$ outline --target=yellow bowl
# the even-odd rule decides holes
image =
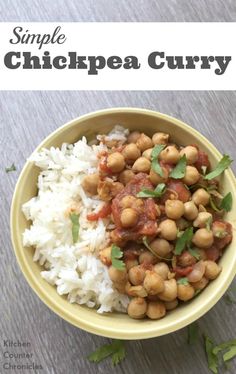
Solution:
[[[220,262],[223,268],[222,272],[216,280],[212,281],[204,291],[191,301],[168,313],[163,319],[155,321],[149,320],[138,320],[130,319],[127,315],[116,313],[100,315],[95,310],[75,304],[71,304],[63,297],[58,295],[55,288],[46,282],[40,275],[41,268],[38,263],[33,262],[33,248],[24,248],[22,242],[22,233],[29,225],[21,211],[22,204],[37,194],[37,177],[40,170],[27,160],[16,185],[11,208],[11,229],[12,241],[17,259],[23,273],[31,287],[46,305],[65,320],[78,327],[92,333],[112,338],[127,339],[141,339],[155,337],[173,332],[184,327],[202,316],[217,302],[227,289],[234,277],[236,270],[236,234],[224,254]],[[208,153],[212,166],[220,160],[221,155],[217,150],[208,140],[195,130],[179,120],[163,114],[149,110],[134,108],[117,108],[98,111],[78,118],[64,125],[50,135],[37,147],[36,152],[43,147],[60,146],[64,142],[73,143],[84,135],[90,139],[97,134],[107,133],[114,125],[119,124],[132,130],[139,130],[151,135],[155,132],[162,131],[169,133],[175,142],[183,145],[196,144]],[[233,208],[226,218],[233,226],[234,232],[236,228],[236,183],[232,172],[229,168],[221,179],[223,193],[231,191],[233,195]]]

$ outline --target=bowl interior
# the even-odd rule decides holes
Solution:
[[[33,248],[24,248],[22,244],[22,233],[29,225],[21,210],[21,205],[37,194],[37,178],[39,169],[27,161],[17,183],[12,203],[11,220],[11,228],[13,245],[20,266],[28,282],[44,303],[63,318],[76,326],[93,333],[113,338],[130,339],[139,339],[163,335],[177,330],[197,319],[211,308],[219,299],[227,289],[235,274],[236,255],[235,246],[235,237],[221,259],[222,271],[219,277],[209,284],[207,288],[190,302],[180,306],[162,319],[157,321],[145,320],[134,320],[123,314],[115,313],[100,315],[95,310],[75,304],[71,304],[63,297],[58,295],[55,288],[42,279],[40,273],[41,269],[38,263],[33,262]],[[213,166],[218,162],[221,156],[212,144],[200,134],[180,121],[168,116],[155,112],[138,109],[121,108],[93,113],[79,118],[58,129],[42,142],[38,148],[54,146],[60,146],[64,142],[72,143],[84,136],[91,140],[97,134],[107,133],[114,125],[119,124],[132,130],[139,130],[151,135],[155,132],[162,131],[169,133],[173,141],[181,145],[198,144],[202,150],[207,151]],[[235,180],[231,170],[227,170],[221,180],[224,194],[231,191],[233,195],[233,208],[226,218],[232,224],[235,232],[236,226],[236,219],[235,214],[236,206]]]

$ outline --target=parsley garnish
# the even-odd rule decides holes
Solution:
[[[219,208],[225,210],[227,212],[229,212],[232,208],[233,199],[232,198],[232,193],[230,192],[226,195],[225,195],[220,204]]]
[[[188,248],[188,252],[194,257],[198,260],[200,259],[200,255],[198,249],[196,248]]]
[[[158,161],[158,157],[160,153],[166,146],[167,145],[160,144],[159,145],[155,145],[155,146],[152,151],[151,156],[151,168],[158,174],[162,177],[164,176],[163,171]]]
[[[104,345],[88,356],[89,361],[91,362],[98,363],[104,359],[110,356],[111,356],[112,361],[112,365],[115,366],[121,362],[125,357],[125,355],[126,355],[124,342],[120,340],[114,340],[112,343]]]
[[[157,186],[154,190],[150,190],[145,188],[141,188],[143,189],[137,194],[137,197],[142,198],[158,198],[162,196],[165,193],[166,187],[164,183],[161,183],[157,185]]]
[[[193,227],[189,227],[191,228],[187,228],[181,236],[181,237],[178,238],[175,247],[174,254],[176,255],[180,255],[186,246],[190,247],[189,246],[193,236]]]
[[[75,213],[71,213],[70,216],[69,216],[72,223],[72,233],[73,241],[74,245],[78,240],[79,236],[79,215]]]
[[[191,345],[195,344],[198,338],[198,326],[197,322],[195,322],[191,324],[188,327],[188,343]]]
[[[189,283],[188,278],[186,277],[182,277],[184,278],[180,278],[177,280],[177,284],[184,285],[188,285]]]
[[[230,156],[226,155],[223,155],[222,159],[219,162],[214,170],[204,176],[204,179],[209,180],[213,179],[220,175],[224,170],[228,168],[233,161],[234,160],[231,160]]]
[[[10,167],[6,167],[5,169],[6,173],[13,172],[11,171],[16,171],[17,170],[15,165],[13,162],[12,165]]]
[[[123,257],[123,253],[119,247],[113,244],[112,246],[111,253],[112,266],[117,269],[123,271],[125,268],[125,263],[121,260],[119,260]]]
[[[179,161],[173,170],[171,171],[170,176],[172,178],[176,179],[180,179],[184,177],[185,175],[187,162],[186,155],[183,155],[180,159]]]

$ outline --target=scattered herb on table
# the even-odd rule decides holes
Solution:
[[[72,223],[72,235],[74,245],[78,240],[79,238],[79,215],[75,213],[71,213],[70,216],[69,216]]]
[[[232,194],[230,191],[227,195],[225,195],[220,204],[219,208],[225,210],[227,212],[228,212],[232,209],[232,205],[233,201]]]
[[[163,177],[163,171],[159,163],[158,158],[158,157],[161,152],[166,146],[167,145],[160,144],[159,145],[155,145],[155,146],[152,151],[151,156],[151,168],[158,174],[162,177]]]
[[[181,236],[181,237],[178,238],[175,247],[174,254],[179,255],[180,255],[186,246],[188,247],[189,246],[193,236],[193,227],[188,227],[190,228],[187,228]]]
[[[220,175],[224,170],[228,168],[233,161],[230,157],[230,156],[225,154],[219,162],[214,170],[213,170],[209,173],[204,176],[204,179],[209,180],[213,179]]]
[[[217,355],[213,353],[214,345],[213,341],[207,336],[205,336],[205,349],[207,356],[208,366],[211,371],[216,374],[218,373],[218,359]]]
[[[108,357],[111,356],[112,361],[112,365],[115,366],[118,364],[120,364],[122,360],[124,360],[126,354],[124,341],[118,340],[113,340],[112,343],[104,345],[88,356],[89,361],[91,362],[98,363]]]
[[[12,165],[10,167],[6,167],[5,169],[6,173],[12,172],[17,170],[15,165],[13,162]]]
[[[157,186],[154,190],[150,190],[146,188],[142,188],[142,189],[137,195],[137,197],[142,198],[158,198],[162,196],[165,192],[166,188],[166,185],[163,183],[161,183],[157,185]]]
[[[170,176],[172,178],[176,179],[180,179],[184,177],[185,175],[187,162],[186,155],[183,155],[180,159],[179,161],[173,170],[171,171]]]
[[[123,271],[125,268],[125,263],[120,259],[123,257],[123,253],[119,247],[113,244],[112,247],[111,252],[111,256],[112,266],[118,270],[119,270]]]
[[[191,345],[195,344],[198,338],[198,335],[199,331],[197,322],[195,322],[191,324],[188,327],[188,343]]]

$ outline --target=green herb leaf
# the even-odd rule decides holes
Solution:
[[[204,179],[209,180],[213,179],[220,175],[224,170],[228,168],[233,161],[228,155],[224,154],[222,158],[214,170],[204,176]]]
[[[219,205],[220,209],[224,209],[227,213],[228,212],[232,209],[232,205],[233,201],[232,194],[230,191],[227,195],[225,195],[221,202],[220,207]]]
[[[158,174],[162,177],[163,177],[163,171],[158,161],[158,157],[161,152],[166,146],[167,145],[159,144],[157,146],[156,144],[152,151],[151,156],[151,168]]]
[[[156,257],[163,260],[168,261],[173,261],[171,260],[173,259],[169,258],[162,257],[155,253],[155,252],[150,246],[147,240],[147,237],[145,236],[141,239],[143,239],[143,243],[148,250]]]
[[[171,171],[170,176],[172,178],[176,179],[180,179],[184,177],[185,175],[187,162],[186,155],[183,155],[180,159],[179,161],[173,170]]]
[[[197,322],[195,322],[191,324],[188,327],[188,343],[191,345],[195,344],[198,338],[198,326]]]
[[[184,285],[188,285],[189,283],[188,278],[186,277],[182,277],[184,278],[180,278],[177,280],[177,284]]]
[[[212,216],[210,216],[206,221],[205,225],[206,223],[206,228],[209,232],[211,230],[212,220]]]
[[[112,246],[111,253],[112,266],[117,269],[123,271],[125,268],[125,263],[121,260],[119,259],[123,257],[123,253],[119,247],[113,244]]]
[[[193,227],[188,227],[184,232],[181,237],[178,238],[175,247],[174,254],[179,255],[180,255],[186,246],[190,246],[189,245],[192,239],[193,235]]]
[[[5,169],[6,173],[13,172],[11,171],[16,171],[17,170],[15,165],[13,162],[12,165],[10,167],[6,167]]]
[[[196,248],[188,248],[188,252],[194,257],[198,260],[200,259],[200,255],[198,249]]]
[[[75,213],[71,213],[70,216],[69,216],[72,223],[72,233],[73,243],[76,243],[78,241],[79,237],[79,215]]]
[[[226,342],[222,343],[214,347],[213,352],[213,354],[217,355],[220,352],[227,350],[227,352],[223,354],[223,358],[224,362],[229,360],[235,357],[236,355],[236,339]]]
[[[212,196],[210,194],[210,200],[209,200],[211,208],[215,211],[217,212],[221,212],[221,208],[220,210],[216,205]]]
[[[213,373],[217,374],[218,372],[218,358],[216,354],[214,353],[213,352],[214,344],[213,342],[209,337],[205,336],[205,349],[207,356],[209,370],[210,369]]]
[[[125,357],[125,346],[123,341],[119,340],[116,340],[109,344],[104,345],[88,356],[88,360],[91,362],[99,363],[99,362],[108,357],[111,355],[113,367],[114,366],[120,363]]]
[[[150,190],[145,188],[141,188],[143,189],[137,194],[137,197],[144,198],[158,198],[162,196],[165,193],[166,187],[164,183],[161,183],[157,185],[157,186],[154,190]]]

